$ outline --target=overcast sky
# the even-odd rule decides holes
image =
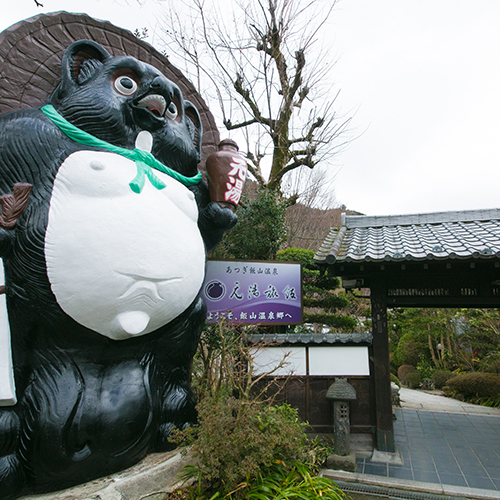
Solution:
[[[324,42],[331,47],[335,84],[341,92],[337,102],[342,113],[354,113],[353,135],[359,135],[336,160],[336,199],[350,208],[370,215],[413,213],[500,207],[500,0],[340,0],[331,20],[330,37]],[[45,8],[37,8],[32,0],[17,0],[2,6],[0,30],[18,21],[41,13],[62,10],[85,13],[129,29],[149,27],[150,43],[155,43],[155,23],[163,2],[151,0],[114,0],[41,0]]]

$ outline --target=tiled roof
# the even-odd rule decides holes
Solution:
[[[372,334],[368,332],[366,333],[312,333],[298,334],[294,333],[276,334],[253,334],[248,336],[248,340],[253,343],[278,344],[335,344],[339,343],[343,344],[350,343],[372,343]]]
[[[408,261],[458,259],[500,258],[500,208],[489,210],[478,210],[390,216],[343,216],[341,228],[332,229],[314,257],[315,262],[328,264],[354,262]]]

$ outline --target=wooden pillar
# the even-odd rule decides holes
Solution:
[[[389,354],[387,317],[387,289],[382,277],[374,277],[371,292],[371,299],[372,321],[374,370],[373,377],[374,381],[376,414],[376,435],[377,449],[380,451],[395,452],[390,381]]]

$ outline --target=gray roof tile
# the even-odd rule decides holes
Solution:
[[[372,332],[358,333],[311,333],[298,334],[292,333],[275,333],[253,334],[246,337],[250,342],[255,344],[259,343],[270,344],[330,344],[363,343],[372,343]]]
[[[451,212],[387,216],[344,216],[341,229],[332,228],[315,256],[315,261],[319,263],[350,262],[377,262],[433,259],[440,260],[455,258],[459,259],[500,257],[500,209]]]

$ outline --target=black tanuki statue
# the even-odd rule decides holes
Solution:
[[[72,43],[63,56],[61,81],[43,108],[11,112],[0,117],[0,252],[4,267],[8,321],[3,327],[11,329],[0,348],[11,350],[13,371],[0,381],[4,394],[11,383],[12,395],[0,403],[0,499],[9,499],[31,492],[44,492],[67,487],[131,466],[149,453],[168,449],[168,436],[174,426],[181,428],[196,420],[195,401],[190,386],[190,366],[205,318],[205,305],[198,295],[204,276],[206,255],[237,220],[231,210],[209,200],[208,190],[197,169],[200,158],[202,130],[198,110],[184,99],[178,86],[153,67],[130,57],[113,57],[97,43],[85,40]]]

